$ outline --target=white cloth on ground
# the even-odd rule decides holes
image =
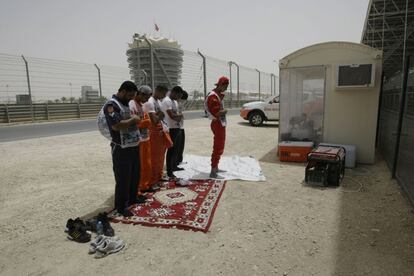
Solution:
[[[243,157],[235,155],[236,156],[224,156],[220,158],[219,169],[227,171],[217,173],[226,180],[239,179],[249,181],[266,181],[266,179],[262,172],[259,162],[252,157],[246,156]],[[211,157],[209,156],[185,155],[183,161],[188,163],[180,165],[185,170],[173,172],[178,178],[189,179],[208,179],[210,174],[211,166]]]

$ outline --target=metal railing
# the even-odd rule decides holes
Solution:
[[[6,104],[0,106],[0,123],[18,123],[22,122],[64,120],[96,118],[104,102],[100,103],[37,103],[32,105],[33,114],[31,111],[30,105]],[[202,110],[204,107],[204,100],[195,100],[186,102],[185,110]],[[239,105],[233,104],[232,106],[227,105],[228,108],[235,108],[247,102],[248,101],[241,101]]]

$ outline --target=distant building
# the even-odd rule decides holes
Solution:
[[[30,104],[30,96],[27,94],[20,94],[16,95],[16,104],[20,104],[25,105]]]
[[[94,102],[99,101],[99,91],[92,88],[92,86],[82,86],[81,89],[81,94],[82,102]]]
[[[151,69],[149,45],[144,38],[145,37],[152,43],[154,55],[153,61],[154,67],[154,85],[164,85],[170,88],[180,83],[182,70],[183,56],[183,51],[177,41],[161,37],[158,38],[144,35],[142,36],[135,34],[132,43],[129,44],[129,48],[126,52],[132,80],[138,85],[145,84],[151,85]],[[171,86],[168,80],[170,80]]]

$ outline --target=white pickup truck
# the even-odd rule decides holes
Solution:
[[[275,96],[272,96],[262,101],[258,101],[247,103],[243,105],[240,111],[240,116],[244,119],[249,121],[250,125],[254,126],[258,126],[262,125],[264,121],[279,121],[279,95]]]

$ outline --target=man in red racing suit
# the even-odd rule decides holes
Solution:
[[[226,132],[226,115],[227,111],[223,105],[223,99],[226,91],[229,84],[229,79],[225,77],[221,77],[216,84],[216,88],[207,96],[205,103],[205,108],[211,120],[211,129],[213,133],[214,137],[214,141],[212,154],[211,159],[211,169],[210,178],[223,178],[217,174],[224,171],[218,169],[219,160],[224,151]]]

